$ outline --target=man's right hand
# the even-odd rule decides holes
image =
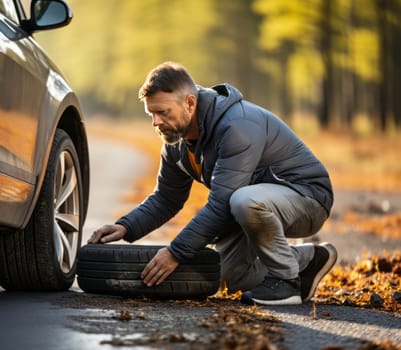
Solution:
[[[95,243],[105,243],[120,240],[126,235],[127,231],[125,227],[121,225],[117,224],[113,224],[115,225],[105,225],[93,232],[92,236],[91,236],[87,242],[88,244]]]

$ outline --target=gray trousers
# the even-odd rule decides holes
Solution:
[[[320,229],[327,217],[327,212],[316,200],[301,195],[290,188],[282,185],[264,183],[243,187],[233,193],[230,199],[230,206],[232,214],[241,227],[237,232],[232,232],[223,237],[216,245],[221,257],[222,281],[225,281],[230,292],[238,290],[245,291],[251,289],[263,281],[265,276],[269,276],[284,279],[296,278],[299,274],[308,264],[314,256],[314,248],[312,244],[305,244],[294,246],[289,245],[287,238],[304,238],[312,235]]]

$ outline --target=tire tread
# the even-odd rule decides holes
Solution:
[[[140,276],[143,269],[162,246],[103,244],[91,244],[80,248],[78,252],[77,279],[79,287],[85,292],[101,294],[126,294],[134,296],[143,296],[151,298],[167,298],[171,299],[194,298],[204,298],[217,292],[220,282],[220,258],[217,252],[209,248],[202,249],[192,259],[181,262],[177,269],[160,285],[151,287],[144,285]]]

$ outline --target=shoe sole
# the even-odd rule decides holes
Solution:
[[[252,299],[255,303],[265,305],[297,305],[302,304],[302,301],[300,296],[292,296],[290,297],[285,299],[275,300],[261,300],[253,298]]]
[[[314,279],[308,295],[302,300],[305,302],[310,300],[313,296],[314,295],[318,285],[322,278],[329,272],[336,262],[337,260],[337,251],[335,247],[331,244],[326,242],[319,245],[323,247],[324,247],[328,250],[329,254],[329,258],[325,264],[319,271],[316,275]]]

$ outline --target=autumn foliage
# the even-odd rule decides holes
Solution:
[[[381,256],[374,256],[366,257],[357,263],[351,266],[335,266],[331,272],[324,278],[320,284],[315,297],[316,302],[377,309],[401,313],[401,252],[395,252],[391,254],[384,254]]]

